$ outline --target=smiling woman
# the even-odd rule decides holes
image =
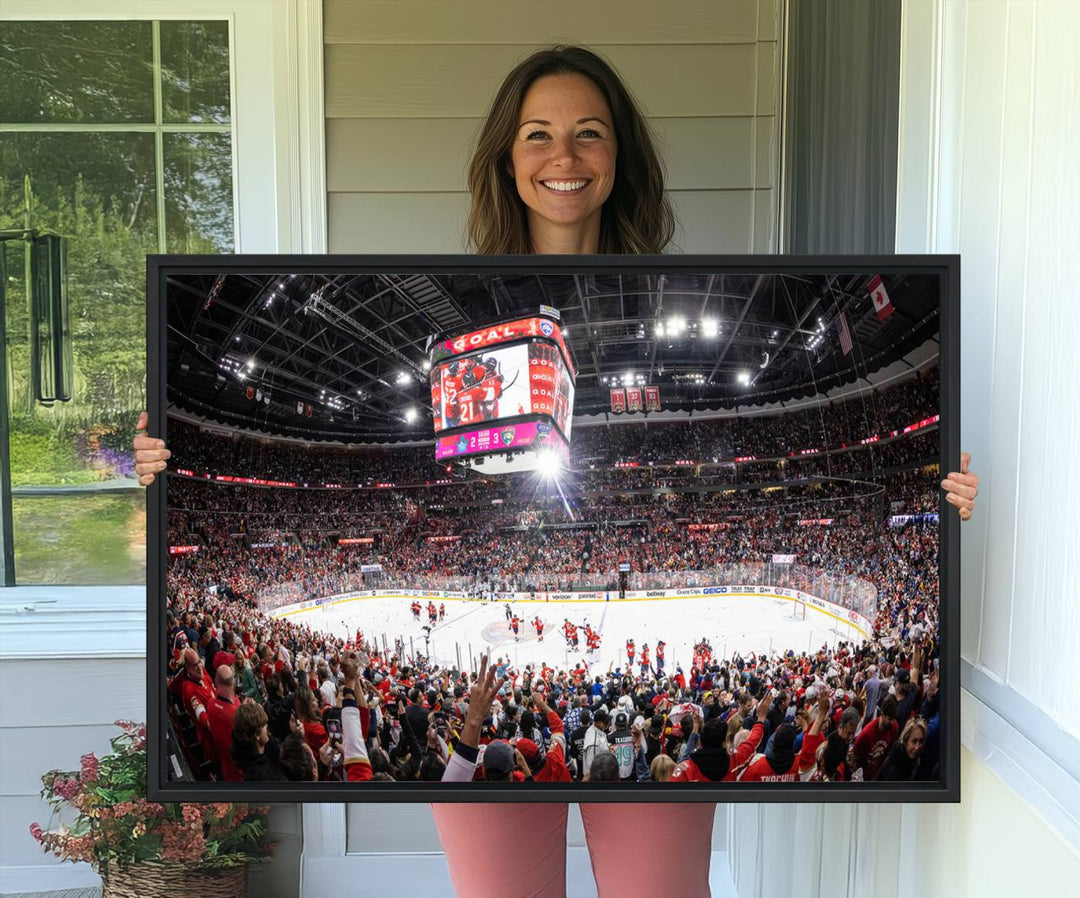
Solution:
[[[471,203],[468,226],[469,245],[480,254],[575,253],[591,252],[627,254],[662,253],[674,234],[674,217],[664,190],[664,173],[648,127],[638,105],[610,66],[595,54],[579,47],[557,47],[532,54],[510,73],[497,93],[484,123],[468,175]]]

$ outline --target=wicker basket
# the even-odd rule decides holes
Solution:
[[[247,866],[242,865],[215,870],[201,870],[181,864],[140,863],[123,869],[114,866],[107,874],[102,873],[102,898],[189,898],[194,895],[200,898],[246,898],[247,880]]]

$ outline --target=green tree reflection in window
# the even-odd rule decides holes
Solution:
[[[232,136],[229,33],[227,21],[41,22],[5,22],[0,39],[0,230],[30,228],[66,236],[74,367],[73,400],[47,408],[35,402],[30,381],[29,320],[21,242],[6,243],[6,286],[3,319],[6,336],[16,572],[19,583],[141,583],[145,578],[145,497],[134,478],[130,444],[137,412],[145,406],[145,256],[149,253],[228,253],[234,251]]]

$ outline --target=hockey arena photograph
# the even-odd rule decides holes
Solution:
[[[206,274],[171,268],[161,259],[164,414],[168,459],[159,575],[164,583],[156,693],[161,699],[163,792],[219,784],[200,794],[289,788],[303,798],[365,800],[364,789],[425,796],[585,790],[658,795],[661,789],[783,795],[941,795],[949,763],[940,481],[943,425],[943,322],[949,270],[941,264],[880,269],[741,270],[721,260],[624,266],[430,266],[418,272],[255,270],[238,262]]]

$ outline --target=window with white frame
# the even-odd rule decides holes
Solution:
[[[6,21],[0,40],[0,227],[3,236],[3,290],[16,583],[121,584],[145,580],[145,498],[133,475],[130,443],[136,415],[145,405],[145,257],[147,253],[228,253],[236,248],[230,22],[224,19],[124,21]],[[67,238],[66,268],[73,375],[71,401],[45,404],[37,399],[30,376],[32,347],[25,235],[49,232]]]

